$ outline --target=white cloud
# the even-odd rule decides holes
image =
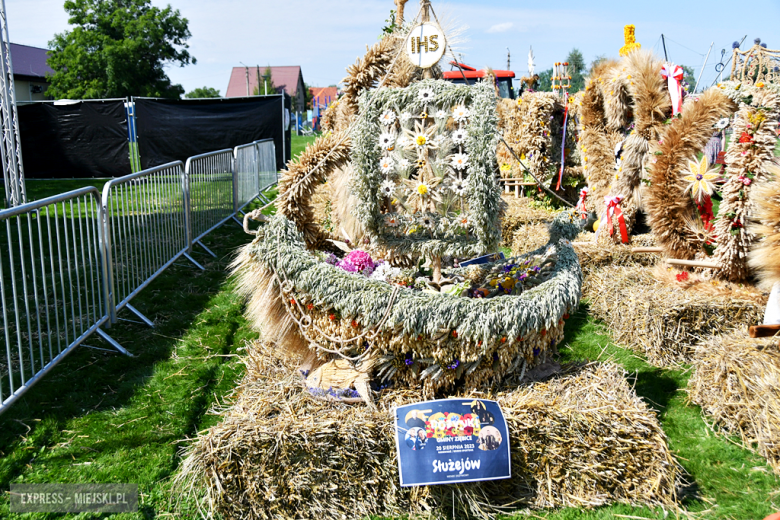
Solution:
[[[506,23],[497,24],[490,27],[487,31],[487,33],[499,33],[507,31],[512,28],[514,24],[511,22],[504,22]]]

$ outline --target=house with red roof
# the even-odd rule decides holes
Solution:
[[[336,100],[338,93],[337,87],[310,87],[309,90],[312,95],[312,106],[306,108],[312,109],[317,106],[323,109]]]
[[[11,60],[16,100],[21,102],[52,99],[44,95],[50,84],[47,76],[54,75],[54,70],[47,65],[48,49],[10,43]]]
[[[269,67],[265,66],[245,67],[233,67],[225,97],[239,97],[255,95],[265,95],[266,84],[263,80],[266,69],[270,69],[272,82],[275,87],[275,92],[267,92],[268,95],[281,93],[283,88],[286,94],[292,97],[293,112],[305,110],[305,87],[300,66],[279,66]]]

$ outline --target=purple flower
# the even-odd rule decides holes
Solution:
[[[325,260],[326,263],[330,265],[336,265],[340,262],[339,261],[338,257],[334,254],[333,253],[329,253]]]
[[[374,262],[369,254],[363,251],[359,250],[354,250],[347,255],[344,259],[344,262],[348,262],[358,269],[356,271],[362,271],[368,267],[369,267],[373,270],[374,266]]]
[[[345,259],[337,263],[337,267],[347,272],[354,273],[358,271],[357,267],[353,264]]]
[[[452,363],[453,364],[448,365],[448,368],[453,370],[458,368],[460,364],[460,360],[459,359],[455,359]]]
[[[536,266],[532,269],[537,273],[541,271],[541,267],[537,266]]]

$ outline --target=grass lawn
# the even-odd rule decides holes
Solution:
[[[207,269],[204,273],[181,261],[164,273],[135,299],[132,304],[156,323],[154,330],[133,322],[120,322],[108,332],[137,357],[130,358],[86,347],[78,349],[0,417],[0,489],[7,491],[10,483],[70,482],[126,482],[140,484],[140,512],[110,516],[121,519],[144,519],[174,517],[169,479],[180,465],[180,448],[197,432],[218,422],[220,417],[207,413],[212,406],[226,401],[243,371],[240,361],[241,349],[257,336],[244,320],[242,303],[234,293],[225,269],[235,249],[251,239],[230,221],[205,238],[205,244],[219,255],[218,260],[194,250]],[[699,408],[685,405],[685,387],[690,370],[663,370],[652,367],[632,353],[612,344],[605,328],[588,316],[586,304],[566,324],[565,346],[561,352],[563,361],[611,359],[627,368],[638,392],[657,410],[671,447],[689,475],[689,492],[682,504],[687,510],[701,513],[702,518],[760,519],[780,508],[780,480],[772,474],[762,458],[736,445],[733,441],[714,435],[701,418]],[[533,512],[536,517],[556,519],[596,519],[617,517],[664,518],[663,510],[617,505],[590,510],[570,509]],[[30,199],[85,185],[81,181],[28,182]],[[11,515],[7,494],[0,495],[0,518],[74,518],[74,515]],[[293,137],[293,155],[298,154],[309,138]],[[88,346],[107,348],[103,343],[91,337]],[[185,510],[181,518],[196,518],[195,511]],[[133,319],[125,311],[119,317]]]

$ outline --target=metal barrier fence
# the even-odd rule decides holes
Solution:
[[[106,278],[100,196],[97,188],[87,187],[0,211],[0,308],[2,312],[2,334],[6,347],[0,350],[0,412],[11,404],[64,357],[96,331],[122,352],[126,352],[100,329],[109,319],[106,297]]]
[[[258,148],[258,166],[259,186],[258,195],[267,189],[277,183],[279,179],[276,167],[276,155],[274,143],[272,139],[268,139],[261,141],[254,141]]]
[[[235,214],[241,211],[252,201],[256,198],[269,202],[261,193],[278,182],[278,173],[276,169],[274,139],[266,139],[234,148],[234,169],[236,177],[234,185],[236,190],[234,198],[236,202],[234,209]]]
[[[189,255],[195,242],[215,257],[200,241],[208,233],[233,217],[277,181],[273,140],[268,140],[189,158],[185,166],[179,161],[111,180],[104,185],[102,195],[95,187],[88,187],[0,211],[0,308],[2,316],[0,335],[5,341],[5,349],[0,349],[0,414],[4,411],[40,378],[91,334],[96,333],[121,353],[131,355],[101,329],[117,321],[117,313],[126,307],[150,327],[154,323],[132,306],[130,301],[182,255],[200,269],[205,268]]]
[[[188,223],[187,227],[190,253],[192,247],[196,242],[210,254],[215,257],[217,256],[203,245],[200,240],[207,234],[227,221],[234,215],[234,191],[233,150],[227,149],[191,157],[187,159],[185,167],[185,188],[186,194]]]
[[[190,244],[186,229],[186,181],[181,160],[112,180],[103,186],[102,212],[105,229],[105,245],[108,270],[108,304],[112,322],[116,322],[116,313],[125,306],[151,327],[152,323],[128,302],[183,254],[199,267],[204,268],[187,254]]]

